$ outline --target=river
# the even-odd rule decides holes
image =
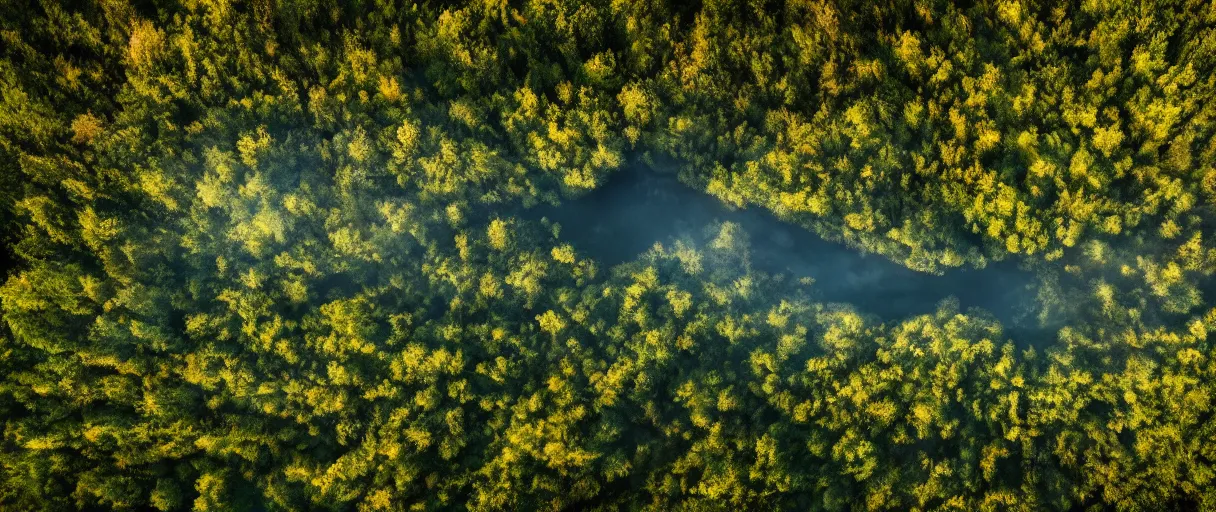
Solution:
[[[1038,282],[1033,273],[1019,268],[1013,261],[994,262],[982,269],[953,269],[939,275],[914,271],[877,254],[870,254],[822,238],[809,231],[780,220],[764,209],[729,209],[719,199],[684,185],[671,175],[636,168],[618,171],[609,182],[582,197],[558,205],[533,208],[527,217],[545,217],[562,225],[561,236],[578,250],[609,266],[635,259],[658,242],[666,242],[682,234],[698,232],[708,225],[726,221],[740,224],[750,239],[752,266],[761,271],[815,279],[811,288],[814,299],[829,303],[847,303],[860,312],[877,316],[886,321],[896,321],[911,316],[934,312],[940,301],[954,296],[964,312],[975,307],[993,314],[1006,328],[1007,334],[1038,345],[1052,334],[1033,319]]]

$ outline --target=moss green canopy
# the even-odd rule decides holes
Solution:
[[[767,1],[561,0],[446,2],[275,0],[97,1],[11,0],[0,3],[0,311],[0,508],[7,510],[863,510],[1208,509],[1216,506],[1216,353],[1207,332],[1216,329],[1216,138],[1216,8],[1199,1]],[[814,285],[753,269],[746,231],[729,222],[667,241],[612,269],[569,241],[570,230],[520,213],[576,199],[602,186],[624,168],[674,169],[682,182],[737,208],[764,209],[797,228],[930,274],[1014,261],[1044,283],[1034,300],[1062,320],[1046,339],[1018,345],[993,315],[946,300],[930,315],[883,319],[817,298]]]

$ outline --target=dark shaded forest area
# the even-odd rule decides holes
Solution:
[[[3,510],[1187,510],[1216,508],[1216,354],[1208,333],[1216,328],[1216,4],[1193,1],[1100,1],[558,0],[458,2],[0,0],[0,503]]]

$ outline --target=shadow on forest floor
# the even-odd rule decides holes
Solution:
[[[609,267],[632,260],[659,242],[666,243],[672,238],[701,231],[708,224],[727,221],[738,223],[750,238],[751,262],[754,269],[773,274],[782,273],[795,279],[808,276],[815,280],[811,288],[815,299],[831,303],[847,303],[860,312],[876,315],[887,322],[934,312],[940,301],[955,296],[962,311],[977,307],[993,314],[1005,327],[1007,335],[1018,340],[1020,345],[1043,345],[1055,338],[1054,328],[1038,325],[1033,314],[1038,286],[1035,274],[1018,268],[1013,261],[993,262],[983,269],[953,269],[940,276],[914,271],[877,254],[867,254],[839,243],[827,241],[809,231],[782,221],[763,209],[731,210],[715,197],[681,184],[674,176],[632,167],[618,172],[607,183],[581,198],[565,201],[561,206],[537,206],[524,216],[537,219],[545,217],[562,225],[561,236],[581,251]]]

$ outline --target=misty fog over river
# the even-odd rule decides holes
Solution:
[[[1031,272],[1019,269],[1012,261],[993,262],[983,269],[951,269],[942,276],[914,271],[877,254],[867,254],[843,244],[827,241],[809,231],[780,220],[764,209],[731,210],[715,197],[681,184],[674,176],[641,169],[628,169],[618,172],[608,182],[580,199],[564,201],[560,207],[538,206],[528,216],[545,217],[562,225],[561,236],[578,250],[609,266],[632,260],[658,242],[668,243],[675,236],[699,232],[706,226],[719,221],[737,222],[749,236],[752,267],[768,273],[781,273],[796,278],[812,276],[814,298],[829,303],[849,303],[860,312],[874,314],[887,321],[933,312],[941,300],[956,296],[962,311],[977,307],[992,313],[1015,338],[1035,333],[1035,345],[1048,333],[1035,324],[1031,310],[1035,302],[1036,278]]]

